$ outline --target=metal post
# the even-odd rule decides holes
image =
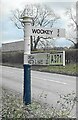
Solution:
[[[31,72],[30,67],[31,67],[28,63],[28,54],[32,53],[31,52],[31,43],[30,39],[31,33],[31,28],[32,18],[27,16],[21,18],[24,19],[22,21],[24,24],[24,88],[23,101],[25,105],[26,103],[26,105],[31,103]]]

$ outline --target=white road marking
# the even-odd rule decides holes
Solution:
[[[53,82],[66,85],[67,83],[54,80],[50,80],[49,78],[49,80],[37,77],[32,77],[34,78],[42,80],[47,81]]]

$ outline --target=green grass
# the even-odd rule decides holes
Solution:
[[[69,64],[65,66],[48,66],[44,68],[42,68],[42,71],[54,72],[59,73],[67,74],[72,75],[76,75],[78,73],[77,69],[77,65],[75,64]]]
[[[77,64],[71,63],[73,64],[68,64],[64,66],[59,66],[61,65],[57,66],[52,66],[46,65],[48,66],[40,66],[42,65],[38,66],[37,65],[35,66],[31,66],[31,69],[34,70],[40,71],[43,72],[58,73],[63,74],[69,75],[73,75],[78,76],[78,62]],[[8,66],[14,67],[21,68],[23,69],[23,65],[21,64],[15,64],[3,63],[3,65]]]

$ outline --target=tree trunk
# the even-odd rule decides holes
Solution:
[[[37,48],[38,43],[40,39],[40,37],[38,36],[36,41],[33,42],[35,43],[33,49],[36,50]]]
[[[33,39],[31,35],[31,51],[33,51]]]

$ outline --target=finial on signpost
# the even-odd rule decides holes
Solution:
[[[27,23],[25,22],[29,23],[27,22],[32,23],[32,21],[33,17],[31,16],[21,16],[23,17],[19,18],[23,20],[20,22]]]
[[[21,22],[24,23],[24,54],[30,54],[31,52],[31,42],[30,38],[31,34],[32,30],[31,32],[32,22],[32,17],[30,16],[24,16],[20,18],[22,19]]]

